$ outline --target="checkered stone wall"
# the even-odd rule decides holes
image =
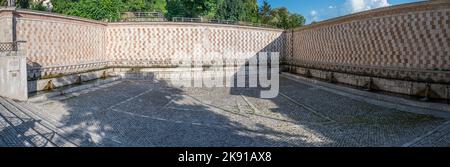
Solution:
[[[0,9],[0,42],[4,42],[2,43],[8,42],[12,42],[12,22],[13,24],[12,17],[12,12],[8,10],[4,9]]]
[[[17,39],[20,41],[27,41],[26,44],[29,76],[31,78],[83,71],[90,69],[100,68],[108,60],[104,50],[105,34],[106,24],[99,23],[80,19],[73,19],[56,15],[43,14],[26,11],[19,11],[17,19]]]
[[[29,79],[38,79],[42,76],[53,77],[111,67],[149,67],[174,66],[172,59],[181,57],[180,53],[191,54],[200,53],[201,58],[210,57],[201,53],[211,52],[220,54],[231,53],[224,57],[238,59],[243,57],[237,53],[248,52],[252,56],[261,51],[280,52],[282,63],[293,69],[324,71],[327,77],[330,72],[339,72],[340,74],[427,83],[450,83],[450,20],[450,2],[446,1],[437,2],[423,2],[379,9],[342,17],[287,31],[263,28],[213,24],[164,22],[144,23],[107,23],[53,14],[22,10],[16,10],[15,14],[17,22],[16,31],[17,40],[25,41],[29,66],[28,71]],[[0,11],[0,23],[10,22],[7,12]],[[6,36],[10,37],[13,30],[0,28],[0,37]],[[202,62],[198,59],[194,59],[195,63],[215,65],[221,61],[213,61]],[[345,80],[346,84],[355,82],[343,79],[337,74],[334,78],[339,81]]]
[[[109,24],[107,31],[107,39],[108,43],[106,53],[115,64],[119,66],[148,66],[175,65],[172,60],[181,56],[210,56],[203,54],[210,53],[216,53],[223,55],[227,58],[239,58],[239,53],[250,53],[252,56],[259,52],[284,52],[284,38],[283,31],[279,30],[233,26],[192,23],[168,23],[121,23]],[[202,58],[198,57],[194,59],[194,63],[212,63],[210,62],[201,62]],[[220,62],[217,58],[215,63]],[[228,56],[227,53],[233,53]]]
[[[427,82],[439,82],[450,83],[450,1],[442,1],[438,2],[425,2],[379,9],[347,16],[296,29],[291,33],[294,39],[291,44],[293,51],[289,62],[293,65],[309,68],[350,73],[361,75],[396,79],[411,80]]]
[[[226,57],[239,58],[240,54],[234,54],[244,52],[253,55],[261,51],[279,52],[283,55],[285,46],[283,30],[241,26],[188,23],[159,22],[153,23],[106,23],[54,14],[23,10],[16,10],[17,25],[16,32],[18,41],[26,41],[29,79],[49,78],[69,74],[109,67],[120,66],[143,67],[170,66],[174,65],[171,59],[184,55],[178,53],[190,54],[197,53],[201,56],[209,57],[201,53],[216,52],[220,54],[229,53]],[[196,58],[197,63],[205,63]]]

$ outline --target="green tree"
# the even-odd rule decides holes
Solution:
[[[166,4],[167,6],[166,0],[146,0],[145,3],[145,7],[146,11],[152,12],[156,11],[159,12],[163,12],[161,13],[165,14],[167,13]]]
[[[35,10],[42,11],[46,11],[48,10],[47,7],[44,6],[42,0],[41,2],[35,1],[36,2],[31,2],[31,3],[29,7],[30,9]]]
[[[243,14],[240,18],[241,21],[254,22],[254,23],[259,22],[258,13],[258,5],[257,0],[244,0],[244,7]]]
[[[68,9],[68,10],[62,12],[65,14],[76,16],[93,19],[98,20],[105,20],[114,21],[120,19],[121,13],[125,10],[126,10],[121,0],[81,0],[81,1],[71,4],[73,6]]]
[[[167,12],[166,7],[166,0],[123,0],[123,4],[125,5],[126,11],[135,12],[160,12],[164,14],[168,13]]]
[[[242,21],[269,24],[279,28],[288,29],[304,25],[305,19],[302,15],[291,13],[284,7],[272,9],[268,2],[264,0],[261,7],[258,7],[257,0],[52,0],[53,8],[53,12],[93,19],[98,20],[107,20],[112,21],[119,20],[122,12],[129,11],[134,11],[151,12],[155,11],[162,12],[169,20],[173,17],[190,17],[194,18],[199,17],[215,18],[227,20]],[[31,8],[35,10],[45,10],[43,6],[38,4],[32,3],[32,0],[17,0],[17,6],[23,8]],[[6,0],[0,0],[0,3],[6,3]]]
[[[256,1],[257,0],[223,0],[221,1],[220,1],[216,16],[217,18],[221,19],[239,21],[254,22],[258,22],[258,5]]]
[[[16,2],[16,6],[20,8],[26,9],[30,7],[30,1],[32,0],[17,0]]]
[[[288,8],[282,7],[278,8],[276,8],[271,11],[270,14],[270,19],[268,23],[271,25],[275,26],[279,28],[284,28],[288,27],[289,21],[289,13],[287,9]]]
[[[271,19],[271,13],[272,9],[269,3],[265,0],[263,1],[263,5],[259,8],[259,12],[260,22],[264,24],[268,24]]]
[[[52,11],[58,13],[66,13],[66,11],[70,10],[75,4],[73,3],[78,3],[79,0],[52,0],[52,3],[53,7]]]
[[[123,4],[126,9],[126,11],[135,12],[137,11],[141,11],[145,10],[145,0],[122,0]]]
[[[288,21],[289,20],[288,26],[285,28],[292,28],[299,27],[304,25],[306,21],[305,17],[299,14],[296,13],[290,14]]]
[[[232,20],[236,21],[240,20],[240,16],[243,10],[244,10],[243,5],[243,1],[241,0],[223,0],[219,5],[216,16],[218,19],[227,20]]]
[[[202,16],[210,16],[215,12],[211,12],[218,8],[217,7],[217,0],[167,0],[167,16],[170,20],[173,17],[190,17],[194,18]]]
[[[0,0],[0,6],[7,6],[7,0]]]
[[[287,8],[283,7],[279,7],[281,8],[275,8],[271,10],[270,11],[268,16],[265,12],[264,15],[261,11],[263,10],[260,10],[260,14],[262,22],[262,23],[271,25],[276,27],[279,28],[287,29],[296,27],[303,26],[305,22],[305,18],[301,15],[294,13],[290,13]]]

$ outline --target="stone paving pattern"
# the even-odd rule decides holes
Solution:
[[[96,88],[39,102],[16,102],[6,99],[0,99],[0,146],[261,146],[265,147],[294,146],[306,147],[325,146],[450,146],[448,119],[406,112],[370,104],[333,93],[312,85],[302,84],[293,80],[281,78],[280,96],[273,99],[259,99],[259,88],[178,88],[169,86],[163,81],[158,82],[148,81],[119,81]]]

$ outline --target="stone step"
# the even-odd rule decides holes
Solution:
[[[54,139],[56,142],[58,146],[69,147],[73,147],[77,146],[77,145],[73,143],[68,139],[66,139],[63,135],[68,133],[63,130],[57,127],[59,127],[63,126],[62,124],[54,120],[49,121],[49,120],[34,113],[44,112],[33,108],[32,104],[26,103],[17,103],[10,99],[8,99],[8,101],[15,104],[17,108],[18,108],[25,114],[37,120],[40,120],[39,124],[40,124],[55,134]]]
[[[55,126],[48,122],[33,114],[32,115],[33,111],[31,111],[20,104],[10,99],[0,99],[0,103],[7,107],[5,108],[11,113],[17,117],[21,118],[22,122],[25,122],[26,119],[32,121],[33,125],[30,125],[30,129],[36,131],[36,134],[41,136],[45,139],[48,140],[46,145],[33,145],[36,146],[53,146],[70,147],[74,147],[77,145],[68,140],[60,134],[65,134],[64,132]]]
[[[62,127],[63,125],[58,121],[54,119],[45,113],[47,111],[45,111],[37,106],[39,104],[35,103],[25,102],[20,102],[20,106],[24,108],[23,112],[37,119],[39,119],[43,121],[41,122],[50,127],[50,128],[60,132],[60,134],[66,134],[66,132],[59,128],[57,127]]]
[[[0,98],[0,103],[4,109],[0,110],[0,114],[7,123],[10,128],[15,129],[7,136],[17,138],[15,141],[15,145],[20,146],[25,146],[48,147],[57,146],[44,136],[46,135],[41,133],[39,128],[36,128],[36,121],[32,119],[24,117],[22,114],[17,114],[21,112],[16,108],[7,102],[2,98]],[[17,144],[17,140],[19,140],[18,142]]]
[[[6,108],[3,107],[3,105],[0,105],[0,143],[1,141],[0,146],[4,147],[8,146],[12,147],[27,146],[32,146],[32,145],[29,141],[25,140],[21,140],[22,135],[18,132],[16,130],[10,121],[5,119],[2,113],[8,112]]]
[[[67,133],[59,128],[57,127],[62,126],[62,125],[56,121],[52,120],[50,121],[47,119],[45,119],[37,114],[35,114],[43,111],[33,108],[31,104],[26,103],[22,102],[18,103],[10,99],[6,100],[12,104],[26,115],[29,117],[39,121],[39,123],[42,127],[46,129],[47,133],[51,133],[53,135],[52,138],[51,138],[53,142],[57,144],[57,146],[66,147],[73,147],[78,146],[69,140],[64,137],[64,134],[68,134]]]

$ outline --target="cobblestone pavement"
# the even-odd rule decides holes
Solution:
[[[433,116],[400,111],[351,99],[313,86],[296,82],[292,80],[281,78],[279,97],[272,99],[257,98],[259,89],[249,88],[176,88],[168,86],[164,82],[136,81],[121,81],[108,84],[101,87],[40,102],[17,102],[0,98],[0,146],[267,146],[271,147],[286,146],[310,147],[315,146],[450,146],[450,122],[446,119]]]

